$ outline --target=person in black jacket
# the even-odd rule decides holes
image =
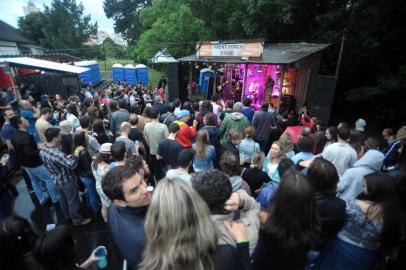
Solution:
[[[98,213],[100,210],[100,205],[101,203],[100,198],[96,190],[95,181],[92,171],[91,165],[92,159],[89,153],[88,148],[87,139],[86,133],[82,131],[83,132],[76,133],[73,138],[75,148],[74,155],[79,158],[78,164],[76,168],[76,172],[82,182],[86,187],[86,197],[88,205],[92,208],[93,212]]]
[[[33,136],[27,133],[29,122],[21,116],[13,116],[10,120],[11,125],[17,130],[11,138],[11,142],[14,148],[17,162],[26,171],[29,176],[37,198],[40,204],[43,205],[48,202],[48,196],[42,189],[40,182],[44,182],[48,191],[48,192],[53,204],[58,202],[58,197],[56,187],[48,170],[44,166],[39,155],[40,150],[38,149],[37,144]]]
[[[28,221],[28,220],[20,216],[12,215],[0,223],[0,254],[1,268],[4,269],[25,270],[30,269],[39,269],[39,266],[32,253],[34,248],[37,235]]]
[[[271,180],[266,172],[262,171],[262,167],[264,162],[265,157],[263,152],[259,152],[252,155],[250,168],[244,169],[241,174],[242,179],[246,182],[247,182],[251,190],[251,194],[252,194],[255,199],[260,192],[263,185],[263,184],[267,183]]]
[[[228,142],[224,143],[220,146],[219,153],[218,157],[221,158],[221,157],[226,151],[230,152],[238,158],[239,161],[239,153],[238,146],[241,142],[242,138],[242,134],[237,130],[236,129],[232,129],[228,132],[229,138]]]
[[[319,218],[321,223],[321,232],[319,241],[316,248],[318,250],[322,250],[329,240],[335,238],[337,234],[346,222],[346,202],[336,196],[336,190],[339,179],[335,166],[329,161],[322,158],[316,158],[311,164],[308,171],[308,181],[313,189]]]
[[[246,229],[244,225],[230,221],[226,223],[226,227],[236,242],[236,247],[229,245],[218,245],[215,226],[211,220],[207,205],[190,185],[179,179],[169,180],[163,179],[158,184],[151,201],[145,221],[145,230],[147,241],[142,260],[138,269],[143,270],[177,269],[212,270],[228,270],[251,269],[249,254],[249,244],[247,240]]]

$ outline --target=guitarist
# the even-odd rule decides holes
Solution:
[[[259,85],[256,79],[254,79],[254,81],[250,84],[249,89],[249,93],[251,97],[254,101],[255,105],[257,102],[257,98],[259,91]]]
[[[222,99],[223,97],[223,89],[226,84],[228,84],[228,82],[224,77],[223,82],[223,83],[218,86],[217,89],[217,93]]]

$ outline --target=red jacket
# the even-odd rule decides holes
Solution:
[[[190,148],[192,145],[192,140],[196,135],[196,128],[194,127],[189,127],[185,122],[181,121],[174,121],[174,123],[178,124],[180,128],[178,133],[176,137],[176,141],[177,141],[181,144],[183,148]]]

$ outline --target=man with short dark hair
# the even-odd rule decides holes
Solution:
[[[181,108],[181,102],[179,98],[175,98],[172,104],[173,104],[174,108],[174,111],[173,112],[175,115],[180,112]]]
[[[171,123],[177,120],[176,113],[175,113],[176,111],[174,103],[169,103],[167,107],[167,111],[166,113],[161,115],[160,118],[160,122],[164,124],[168,127],[169,127]]]
[[[77,166],[78,160],[74,155],[67,155],[57,148],[61,140],[60,131],[58,128],[48,128],[44,133],[47,143],[40,151],[39,155],[45,166],[48,169],[57,188],[59,203],[66,218],[70,218],[74,226],[87,224],[91,222],[91,219],[84,219],[80,213],[80,202],[78,194],[78,189],[77,178],[74,170]]]
[[[268,111],[269,107],[269,103],[265,101],[264,101],[261,106],[261,110],[256,112],[255,113],[253,119],[252,125],[254,126],[256,131],[256,135],[255,139],[258,143],[260,146],[261,151],[265,152],[263,153],[268,153],[269,147],[268,141],[269,141],[271,135],[272,129],[275,125],[275,119],[274,114]]]
[[[33,135],[28,134],[28,130],[29,124],[27,120],[20,116],[14,116],[9,120],[12,126],[17,129],[11,140],[13,146],[15,151],[17,163],[26,171],[29,176],[38,201],[42,205],[46,204],[48,200],[47,194],[43,190],[40,183],[42,181],[44,182],[53,204],[58,203],[58,196],[55,184],[52,181],[50,173],[44,166],[40,158],[37,144]]]
[[[45,130],[52,127],[52,126],[48,121],[49,118],[51,114],[51,109],[47,107],[41,109],[40,116],[37,121],[36,120],[35,126],[39,135],[40,139],[42,143],[46,143],[46,140],[44,134]]]
[[[242,113],[246,116],[249,121],[250,125],[252,122],[255,111],[254,108],[251,107],[251,100],[250,98],[246,98],[244,101],[244,107],[242,111]]]
[[[116,142],[112,144],[111,149],[111,154],[114,161],[111,164],[110,162],[109,169],[111,170],[119,166],[124,166],[127,160],[128,156],[126,148],[124,143],[122,142]]]
[[[176,141],[176,137],[179,131],[179,127],[176,123],[172,123],[169,127],[169,133],[168,137],[163,140],[160,141],[159,144],[156,157],[163,160],[165,164],[165,172],[178,166],[177,161],[179,152],[182,150],[182,146]]]
[[[311,137],[303,137],[299,139],[298,143],[298,147],[300,152],[294,155],[291,159],[294,164],[296,164],[300,161],[302,161],[311,160],[314,156],[312,152],[313,152],[314,144],[314,139]]]
[[[170,180],[176,179],[180,179],[188,183],[189,184],[191,184],[191,176],[189,173],[189,169],[193,162],[194,156],[194,150],[192,149],[184,149],[179,152],[177,160],[179,168],[175,169],[168,170],[166,174],[166,178]]]
[[[327,160],[333,163],[337,170],[338,175],[341,177],[347,169],[353,167],[354,163],[359,159],[356,152],[347,142],[350,135],[350,131],[348,127],[343,125],[338,128],[338,142],[328,145],[322,152],[321,156]]]
[[[260,225],[259,216],[260,209],[256,201],[243,190],[239,190],[233,193],[231,183],[229,177],[224,173],[216,169],[212,169],[196,173],[192,177],[192,186],[206,203],[208,205],[212,219],[217,229],[218,234],[218,245],[228,244],[234,246],[235,246],[235,242],[225,227],[224,223],[231,220],[244,224],[247,229],[247,237],[249,241],[250,249],[250,254],[252,254],[257,243]],[[239,210],[239,219],[235,220],[235,211]]]
[[[118,103],[119,106],[119,110],[112,113],[110,123],[110,129],[116,137],[120,132],[120,127],[121,123],[126,122],[128,122],[130,116],[128,111],[127,110],[127,106],[125,101],[124,100],[120,100]]]
[[[146,239],[144,227],[145,217],[150,200],[150,194],[147,188],[147,185],[140,173],[132,166],[120,166],[108,172],[102,181],[102,187],[103,191],[112,202],[109,206],[108,212],[108,216],[110,232],[114,241],[119,249],[122,255],[133,269],[136,269],[140,261],[144,247],[146,243]]]
[[[80,129],[76,129],[77,132],[82,131],[84,131],[87,137],[89,146],[89,151],[91,155],[95,155],[99,151],[100,147],[100,145],[96,138],[89,132],[90,119],[89,116],[85,115],[85,116],[80,117],[79,121],[80,125]]]
[[[152,118],[152,121],[146,124],[144,128],[144,137],[149,147],[149,156],[150,164],[152,168],[153,175],[155,176],[156,181],[158,181],[164,177],[163,167],[162,162],[158,160],[156,156],[158,150],[159,142],[167,137],[169,134],[167,126],[159,122],[159,113],[156,109],[152,109],[149,113],[149,117]]]

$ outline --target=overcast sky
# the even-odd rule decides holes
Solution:
[[[77,3],[82,2],[85,8],[85,15],[90,14],[93,22],[97,21],[98,25],[98,30],[105,30],[110,33],[114,33],[113,25],[114,21],[106,18],[103,8],[103,0],[76,0]],[[0,19],[17,28],[17,21],[19,16],[24,16],[23,8],[22,7],[27,5],[28,0],[0,0]],[[52,0],[33,0],[34,4],[39,8],[43,9],[43,3],[49,6]]]

